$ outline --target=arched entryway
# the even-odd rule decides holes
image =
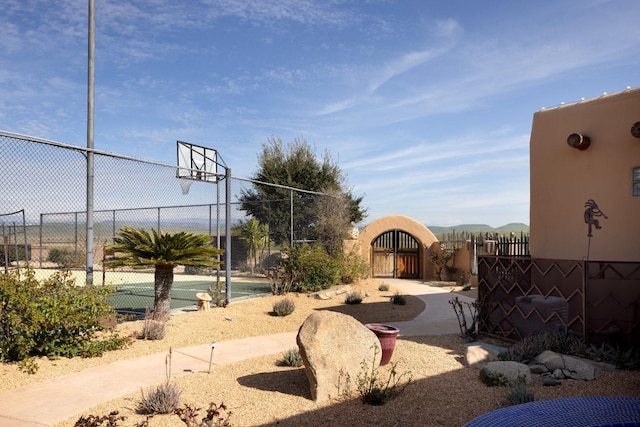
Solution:
[[[371,267],[371,276],[376,277],[391,277],[421,279],[429,277],[433,274],[432,267],[427,258],[429,249],[437,239],[433,233],[425,226],[412,218],[401,215],[390,215],[373,221],[360,231],[352,247],[356,248],[357,252],[368,261]]]
[[[410,234],[401,230],[395,229],[383,233],[373,240],[371,247],[371,258],[373,277],[405,278],[410,279],[420,278],[420,244],[418,240]]]

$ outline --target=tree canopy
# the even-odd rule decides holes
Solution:
[[[145,229],[138,229],[124,225],[114,239],[114,243],[105,249],[113,255],[104,262],[105,267],[111,268],[129,266],[136,268],[154,267],[154,315],[156,319],[160,320],[169,318],[171,291],[174,279],[174,268],[179,265],[185,266],[214,267],[218,265],[218,261],[214,257],[223,253],[212,245],[211,237],[205,234],[196,234],[184,232],[180,232],[173,234],[162,232],[151,229],[151,233]]]
[[[309,143],[298,137],[286,146],[280,138],[270,137],[262,147],[262,151],[258,158],[259,167],[254,175],[251,189],[243,190],[240,197],[241,209],[261,223],[268,224],[271,239],[279,244],[295,240],[313,240],[317,238],[316,226],[318,222],[318,198],[339,196],[347,199],[348,223],[359,223],[366,217],[366,210],[360,205],[364,197],[354,197],[345,186],[346,180],[341,170],[333,161],[329,153],[325,152],[322,160],[317,159]],[[293,209],[293,236],[291,236],[291,213]],[[289,188],[293,188],[304,191],[293,191]],[[293,197],[293,206],[290,205]]]

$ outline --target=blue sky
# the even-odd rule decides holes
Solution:
[[[510,222],[529,223],[529,137],[533,114],[540,109],[639,86],[640,74],[640,4],[637,0],[475,1],[385,0],[96,0],[95,149],[172,164],[176,162],[176,139],[217,149],[236,177],[249,177],[256,171],[261,145],[272,135],[290,143],[297,135],[311,143],[320,158],[326,150],[343,171],[354,194],[363,195],[369,221],[390,214],[404,214],[428,225],[450,226],[465,223],[483,223],[498,227]],[[77,145],[86,146],[87,0],[3,0],[0,10],[0,129]]]

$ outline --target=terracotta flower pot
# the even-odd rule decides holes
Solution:
[[[399,329],[392,326],[376,323],[364,324],[369,329],[376,335],[381,345],[382,358],[379,366],[383,366],[390,362],[395,346],[396,340],[399,333]]]

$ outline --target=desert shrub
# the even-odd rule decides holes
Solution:
[[[599,346],[592,344],[585,350],[586,357],[593,360],[606,362],[614,365],[617,369],[636,370],[640,370],[640,354],[632,348],[627,350],[623,350],[618,347],[614,347],[605,343],[603,343]]]
[[[339,263],[320,247],[312,247],[307,245],[304,245],[293,248],[289,248],[283,252],[287,255],[281,259],[281,274],[283,283],[290,284],[290,290],[300,292],[314,292],[331,287],[339,282],[341,275]]]
[[[154,388],[149,389],[146,395],[142,391],[142,397],[136,408],[136,412],[140,414],[168,414],[174,412],[178,407],[180,402],[181,392],[178,387],[167,380]]]
[[[516,405],[526,403],[533,402],[535,399],[533,391],[530,391],[524,381],[516,381],[509,389],[506,395],[506,399],[509,405]]]
[[[550,331],[539,333],[534,333],[529,335],[515,345],[500,352],[497,357],[501,360],[507,360],[527,363],[545,350],[553,351],[558,353],[581,356],[585,354],[585,346],[581,339],[568,330],[566,331]]]
[[[398,292],[397,292],[391,297],[391,301],[393,304],[400,305],[405,305],[407,304],[407,300],[405,295],[401,294]]]
[[[193,407],[187,404],[180,408],[178,408],[173,412],[189,427],[232,427],[231,418],[232,412],[227,409],[226,405],[222,402],[219,406],[211,402],[206,412],[206,416],[199,420],[199,412],[201,408]]]
[[[18,366],[19,370],[26,373],[31,375],[35,374],[39,370],[39,366],[36,361],[32,358],[28,357],[18,362]]]
[[[124,416],[120,416],[118,411],[113,411],[108,415],[102,416],[90,415],[86,416],[82,416],[78,419],[74,425],[74,427],[99,427],[103,426],[114,427],[119,426],[119,421],[123,421],[127,418]]]
[[[176,386],[170,382],[171,377],[172,359],[172,348],[170,347],[169,351],[165,358],[165,371],[166,378],[164,382],[154,388],[150,388],[146,395],[142,390],[142,396],[136,408],[136,412],[140,414],[168,414],[173,412],[177,409],[180,402],[181,390]]]
[[[151,313],[147,309],[145,316],[143,327],[140,335],[142,339],[153,340],[162,340],[166,333],[166,322],[162,320],[156,320]]]
[[[614,349],[612,347],[612,357],[608,358],[608,362],[620,369],[635,370],[640,370],[640,355],[635,349],[631,348],[627,350],[623,350],[618,347]]]
[[[63,268],[71,268],[79,266],[84,265],[86,256],[84,251],[75,249],[71,247],[62,247],[60,248],[54,248],[50,249],[47,257],[47,261],[55,263],[58,267]]]
[[[360,292],[356,291],[351,291],[346,294],[345,301],[346,304],[350,304],[352,305],[359,304],[362,302],[363,298],[362,294]]]
[[[31,245],[29,244],[26,245],[26,251],[24,243],[23,245],[18,244],[16,245],[11,245],[7,247],[7,251],[5,254],[5,249],[4,245],[0,245],[0,266],[5,266],[6,262],[9,265],[17,261],[26,261],[31,260]]]
[[[281,316],[281,317],[289,315],[294,312],[295,308],[295,303],[292,299],[288,298],[284,298],[277,301],[273,304],[273,314],[277,316]]]
[[[280,365],[283,366],[298,367],[303,366],[303,360],[299,351],[296,347],[287,351],[282,355],[283,357],[280,362]]]
[[[370,267],[364,258],[354,252],[349,253],[338,258],[340,266],[342,283],[349,284],[368,277],[370,272]]]
[[[370,368],[364,360],[361,364],[361,370],[356,379],[358,389],[362,402],[372,405],[377,406],[383,405],[388,401],[402,393],[412,381],[412,375],[408,373],[398,375],[395,364],[391,364],[389,372],[389,378],[385,381],[380,378],[378,369],[375,365],[375,356]],[[374,350],[376,354],[381,350],[376,346]],[[406,377],[406,382],[402,382]]]
[[[208,294],[212,297],[212,301],[213,301],[216,307],[225,307],[229,303],[226,300],[226,281],[218,281],[212,284],[208,289]]]
[[[477,329],[478,316],[482,310],[483,300],[479,299],[474,300],[473,302],[461,301],[457,295],[449,301],[453,308],[458,320],[461,337],[469,341],[475,341],[478,332]],[[469,319],[467,318],[467,314],[469,314]]]
[[[113,287],[76,286],[69,272],[59,272],[39,283],[32,270],[25,271],[0,274],[0,361],[21,361],[31,356],[66,357],[82,356],[87,357],[100,355],[106,351],[123,347],[129,342],[129,338],[121,338],[101,320],[116,315],[114,309],[107,301],[107,296],[114,292]]]
[[[389,290],[389,285],[385,283],[383,283],[379,285],[378,290],[381,291],[385,292]]]

